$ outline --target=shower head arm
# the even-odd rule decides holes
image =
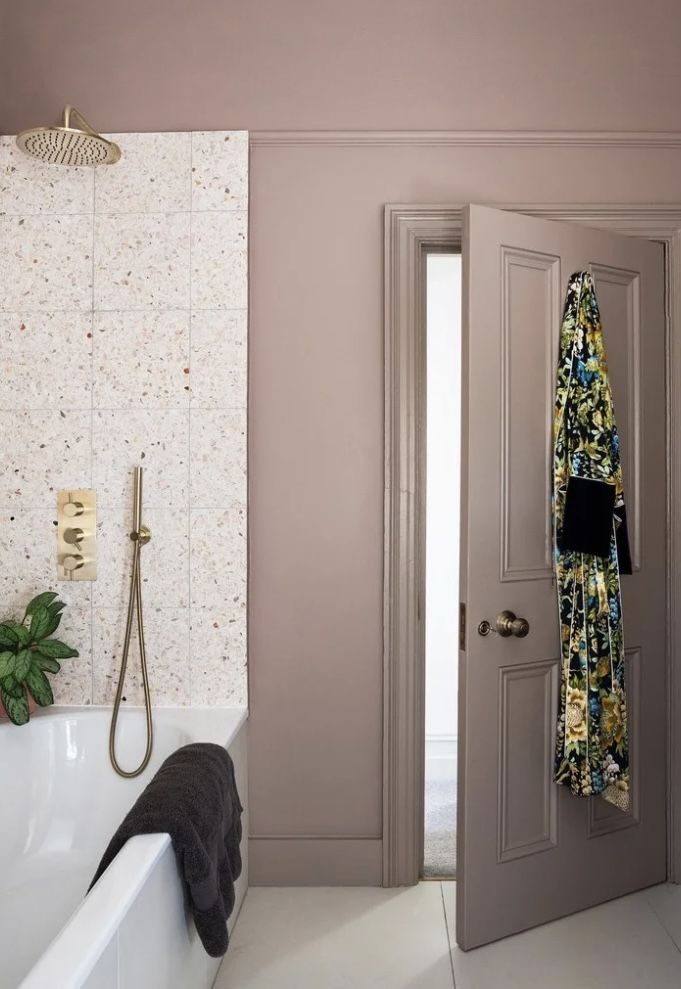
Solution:
[[[75,129],[84,131],[94,136],[98,136],[96,131],[89,124],[78,110],[74,107],[70,105],[66,105],[63,112],[62,122],[61,126],[65,129]]]

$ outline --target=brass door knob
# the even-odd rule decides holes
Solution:
[[[530,630],[529,622],[526,619],[517,617],[512,611],[504,610],[497,616],[496,623],[496,631],[503,637],[515,636],[521,638],[527,636]]]

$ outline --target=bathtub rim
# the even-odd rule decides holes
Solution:
[[[163,854],[172,845],[167,832],[136,836],[128,840],[92,889],[70,915],[20,984],[18,989],[42,989],[46,985],[83,984],[95,967]],[[162,715],[162,720],[173,723],[175,715],[182,727],[200,735],[191,741],[210,741],[229,749],[247,723],[249,710],[239,707],[205,707],[201,708],[159,708],[153,713]],[[74,717],[86,717],[92,712],[112,712],[110,707],[89,705],[85,707],[44,708],[36,718],[40,720],[68,720]],[[125,711],[144,711],[143,707],[128,706]],[[231,716],[227,723],[219,721],[228,711]]]
[[[192,741],[212,742],[228,747],[249,717],[249,707],[221,705],[185,707],[179,706],[153,707],[154,723],[175,725],[192,734]],[[107,720],[111,717],[112,705],[52,705],[45,708],[39,708],[32,714],[29,722],[21,726],[14,725],[7,719],[0,720],[0,729],[30,731],[31,724],[40,724],[52,721],[63,721],[75,718],[87,718],[93,715],[106,715]],[[119,719],[122,724],[130,714],[144,714],[145,709],[143,705],[126,704],[121,710]],[[226,715],[231,716],[227,722],[223,721]]]
[[[81,984],[86,981],[114,936],[165,850],[170,844],[169,834],[136,835],[128,841],[95,885],[72,914],[20,984],[19,989],[38,989],[49,984],[59,985]]]

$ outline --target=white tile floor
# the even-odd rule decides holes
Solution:
[[[253,888],[249,892],[227,956],[218,975],[214,989],[503,989],[678,989],[681,984],[681,886],[658,886],[468,953],[461,952],[454,943],[454,882],[425,882],[414,888],[394,890],[370,888]]]

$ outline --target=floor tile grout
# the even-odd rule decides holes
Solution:
[[[671,941],[678,953],[681,954],[681,947],[665,924],[662,918],[648,898],[645,889],[642,894],[645,904],[650,911],[660,927]]]
[[[453,951],[449,931],[449,927],[444,897],[444,887],[442,881],[439,882],[443,915],[449,955],[450,968],[452,979],[452,983],[453,989],[456,989],[456,982],[453,959]]]
[[[328,901],[323,901],[337,922],[320,928],[319,935],[329,950],[312,945],[306,953],[307,923],[303,916],[292,928],[299,949],[291,959],[285,949],[290,939],[281,936],[280,913],[285,902],[277,898],[268,904],[264,890],[266,913],[276,934],[275,942],[265,950],[281,980],[273,982],[258,960],[258,926],[248,917],[242,919],[234,934],[243,929],[244,950],[233,956],[217,985],[239,984],[250,989],[265,989],[275,983],[285,989],[299,989],[300,985],[332,985],[326,977],[329,959],[338,958],[338,977],[332,984],[337,989],[342,985],[383,986],[431,986],[457,988],[457,984],[496,989],[512,984],[517,989],[554,984],[548,973],[553,971],[556,985],[564,989],[579,986],[639,989],[642,984],[677,989],[681,949],[670,932],[676,930],[677,910],[681,897],[678,890],[660,889],[661,899],[648,899],[645,893],[619,898],[634,904],[613,901],[597,914],[594,928],[590,919],[593,911],[587,910],[586,930],[595,930],[599,938],[589,939],[583,961],[563,941],[562,932],[571,930],[567,917],[538,931],[536,939],[511,937],[465,956],[459,954],[455,942],[453,889],[447,880],[440,882],[439,894],[431,889],[419,898],[418,891],[405,891],[395,912],[389,914],[391,926],[413,930],[413,904],[430,904],[427,923],[427,950],[411,975],[394,965],[389,946],[372,959],[371,972],[343,960],[342,953],[352,948],[352,939],[336,934],[353,915],[353,899],[346,899],[336,919]],[[590,980],[580,965],[599,963],[604,937],[614,952],[624,949],[612,975],[600,972]],[[437,924],[431,892],[440,897],[450,968],[442,957],[443,943],[432,924]],[[298,890],[313,920],[315,892]],[[365,937],[359,924],[352,935],[363,946]],[[357,920],[367,904],[360,896],[357,902]],[[584,922],[577,921],[577,929],[584,931]],[[621,920],[625,930],[615,927]],[[390,903],[390,896],[378,902]],[[670,930],[661,918],[666,917]]]

